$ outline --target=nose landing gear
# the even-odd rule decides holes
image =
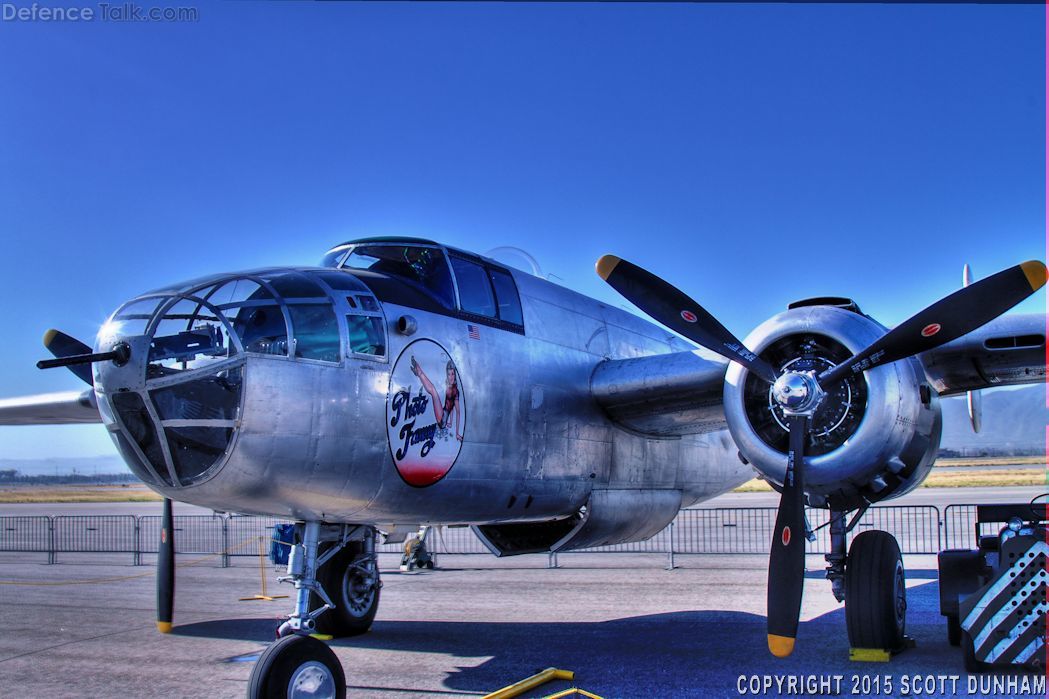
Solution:
[[[344,525],[323,525],[318,521],[296,525],[296,543],[292,547],[288,565],[288,575],[280,578],[280,582],[291,582],[296,590],[296,609],[277,630],[278,640],[268,647],[253,667],[248,684],[248,699],[344,699],[346,692],[345,676],[337,656],[325,643],[309,634],[352,635],[362,633],[369,628],[377,610],[381,585],[375,550],[375,530],[368,526]],[[334,592],[334,600],[326,589]]]

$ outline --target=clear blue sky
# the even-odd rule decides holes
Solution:
[[[68,371],[37,372],[43,331],[52,325],[90,341],[107,312],[132,295],[171,280],[265,264],[312,263],[334,242],[362,235],[395,233],[431,237],[483,252],[500,244],[525,248],[569,287],[618,303],[592,272],[596,257],[610,251],[651,268],[691,293],[741,336],[793,299],[820,294],[848,295],[889,325],[957,287],[965,261],[980,275],[1045,254],[1045,10],[1043,6],[809,5],[286,4],[239,2],[201,5],[199,22],[175,24],[0,22],[0,281],[6,326],[0,352],[0,396],[79,388]],[[0,458],[113,453],[99,427],[0,428]],[[1020,309],[1044,310],[1044,291]]]

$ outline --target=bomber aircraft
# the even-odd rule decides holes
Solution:
[[[829,509],[832,547],[826,574],[844,610],[852,647],[896,649],[905,641],[905,574],[897,541],[884,531],[847,535],[869,505],[905,494],[922,483],[932,467],[942,433],[939,397],[1045,379],[1045,320],[1043,315],[1001,315],[1046,284],[1042,262],[1025,262],[959,289],[889,331],[846,297],[797,300],[740,341],[700,305],[666,281],[625,260],[605,255],[596,264],[598,274],[657,323],[475,254],[419,238],[369,238],[337,245],[313,268],[271,268],[210,276],[146,292],[119,307],[97,333],[93,347],[52,329],[44,343],[55,357],[37,366],[67,366],[89,389],[0,401],[0,424],[102,423],[132,472],[166,498],[158,576],[158,627],[170,631],[174,567],[171,498],[220,511],[275,516],[297,522],[286,578],[296,589],[294,609],[251,672],[249,697],[345,696],[345,674],[333,651],[310,634],[355,635],[370,628],[381,596],[375,542],[423,525],[468,524],[497,557],[641,541],[664,529],[679,510],[732,489],[758,473],[781,493],[768,574],[768,647],[776,657],[790,655],[796,639],[805,568],[806,506]]]

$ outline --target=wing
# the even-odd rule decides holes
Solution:
[[[72,424],[85,423],[102,423],[93,390],[87,390],[82,392],[78,391],[45,394],[5,399],[0,399],[0,425]]]
[[[591,380],[592,395],[613,421],[635,432],[660,437],[670,437],[713,432],[726,428],[723,406],[724,379],[728,361],[719,357],[711,359],[700,356],[699,351],[686,351],[629,359],[607,360],[598,365]]]
[[[930,382],[941,395],[950,395],[991,387],[1043,382],[1046,376],[1046,317],[1041,314],[1017,314],[998,318],[979,329],[940,347],[920,355]]]

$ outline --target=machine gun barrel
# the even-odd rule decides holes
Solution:
[[[45,369],[86,364],[103,361],[112,360],[120,367],[130,359],[130,347],[125,343],[120,343],[107,352],[80,354],[52,359],[41,360],[36,363],[37,369]]]

